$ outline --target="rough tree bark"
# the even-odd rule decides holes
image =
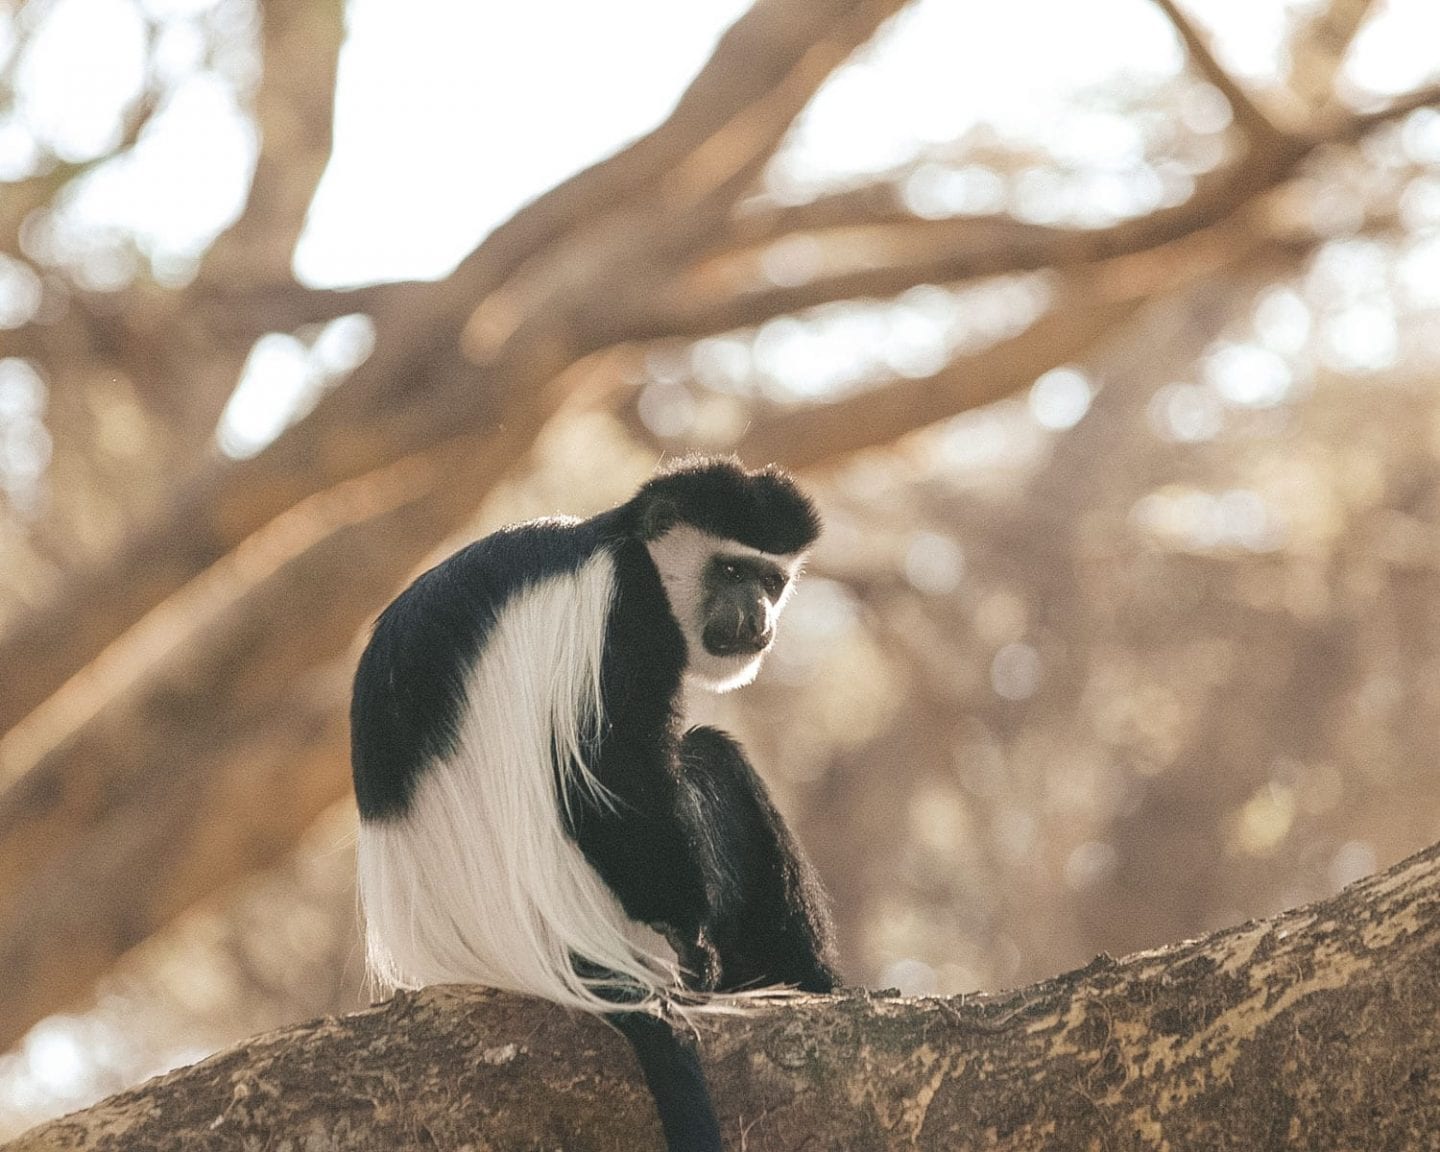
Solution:
[[[1081,970],[1000,996],[908,1000],[861,993],[797,1002],[702,1024],[704,1057],[731,1147],[750,1149],[1154,1149],[1412,1149],[1430,1146],[1440,1122],[1437,999],[1440,994],[1440,849],[1438,845],[1324,902],[1117,962],[1103,955]],[[566,1149],[570,1152],[626,1152],[659,1145],[658,1126],[623,1041],[601,1024],[525,999],[448,985],[404,995],[367,1011],[279,1030],[35,1130],[5,1146],[4,1152],[270,1148],[341,1149]]]

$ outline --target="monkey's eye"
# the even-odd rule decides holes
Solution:
[[[745,575],[740,566],[732,562],[726,561],[722,561],[721,566],[722,573],[729,582],[737,583],[743,580]]]
[[[774,598],[778,597],[785,587],[786,579],[781,575],[777,573],[773,573],[765,576],[763,580],[763,586],[766,592],[770,597]]]

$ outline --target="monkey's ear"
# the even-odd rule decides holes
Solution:
[[[672,528],[680,519],[680,510],[675,501],[665,496],[654,496],[646,503],[641,516],[641,532],[644,539],[653,540],[661,536]]]

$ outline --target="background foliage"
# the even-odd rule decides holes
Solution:
[[[938,0],[762,0],[714,44],[640,6],[584,28],[422,38],[438,69],[483,53],[527,62],[505,107],[458,108],[359,67],[374,7],[323,0],[31,0],[0,18],[0,1011],[0,1129],[9,1131],[261,1028],[362,1003],[350,873],[344,701],[363,628],[407,577],[466,538],[525,515],[590,511],[623,498],[661,455],[701,447],[796,467],[822,502],[829,526],[762,682],[736,697],[694,703],[751,745],[834,894],[849,979],[921,992],[1000,988],[1314,899],[1439,838],[1440,465],[1440,32],[1426,3],[1114,0],[1115,14],[1034,2],[1011,23]],[[432,157],[390,149],[376,170],[398,179],[343,232],[346,87],[378,134],[390,103],[444,125],[494,201],[446,266],[427,255],[415,224],[478,192]],[[664,76],[660,56],[690,81],[673,111],[589,114],[595,76]],[[607,158],[564,177],[553,123],[626,124]],[[388,274],[342,256],[363,235],[394,256]],[[99,112],[72,96],[86,74]]]

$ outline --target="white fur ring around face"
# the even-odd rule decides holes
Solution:
[[[775,555],[724,540],[687,524],[679,524],[646,545],[661,579],[675,619],[680,623],[687,649],[686,679],[703,689],[721,694],[752,683],[759,671],[767,650],[721,655],[708,652],[703,642],[705,592],[703,577],[708,560],[717,553],[761,558],[781,567],[789,577],[784,591],[771,608],[771,620],[776,622],[793,589],[795,576],[803,562],[803,554]]]

